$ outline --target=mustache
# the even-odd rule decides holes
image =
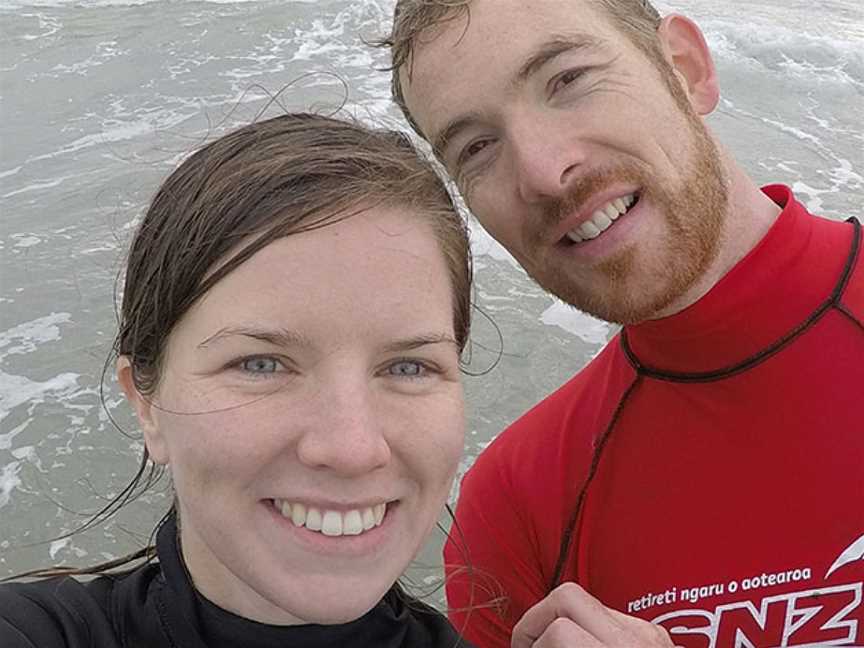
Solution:
[[[556,225],[579,209],[594,196],[616,184],[634,184],[643,188],[647,184],[644,172],[634,165],[623,165],[612,168],[593,171],[586,175],[572,180],[565,193],[561,196],[548,198],[545,202],[541,211],[546,226],[552,226]]]

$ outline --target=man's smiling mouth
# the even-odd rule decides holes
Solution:
[[[639,197],[638,193],[633,193],[613,200],[597,210],[586,220],[577,227],[566,234],[565,239],[573,243],[581,243],[595,239],[608,229],[622,216],[628,213],[633,206],[638,203]]]

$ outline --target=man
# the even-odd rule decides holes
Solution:
[[[864,326],[864,263],[859,226],[812,217],[785,186],[757,187],[702,123],[720,100],[711,54],[697,25],[679,14],[661,18],[646,0],[398,0],[393,33],[394,96],[413,126],[432,146],[481,224],[506,247],[540,285],[575,307],[626,327],[589,366],[500,435],[466,475],[446,556],[449,601],[455,625],[482,648],[508,646],[514,625],[529,610],[513,639],[515,645],[555,645],[544,630],[563,618],[587,635],[559,645],[628,645],[620,632],[634,616],[665,627],[679,646],[864,645]]]

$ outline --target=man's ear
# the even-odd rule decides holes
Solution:
[[[658,30],[658,34],[664,54],[682,85],[695,111],[703,117],[715,109],[719,101],[719,86],[715,68],[708,46],[700,29],[692,20],[677,14],[670,14],[663,19]]]
[[[134,409],[144,436],[146,447],[151,458],[155,463],[164,465],[169,462],[167,447],[163,436],[160,431],[155,408],[150,397],[141,394],[135,385],[133,375],[133,369],[128,356],[120,356],[117,361],[116,369],[117,373],[117,379],[128,401]]]

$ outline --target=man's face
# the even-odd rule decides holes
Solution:
[[[715,146],[682,90],[674,97],[669,85],[679,83],[670,70],[664,74],[598,10],[583,0],[473,0],[468,22],[463,18],[445,23],[420,39],[409,75],[404,70],[401,76],[407,107],[459,186],[470,208],[487,230],[510,251],[541,286],[580,309],[612,322],[633,323],[672,312],[715,258],[728,202],[721,163]]]

